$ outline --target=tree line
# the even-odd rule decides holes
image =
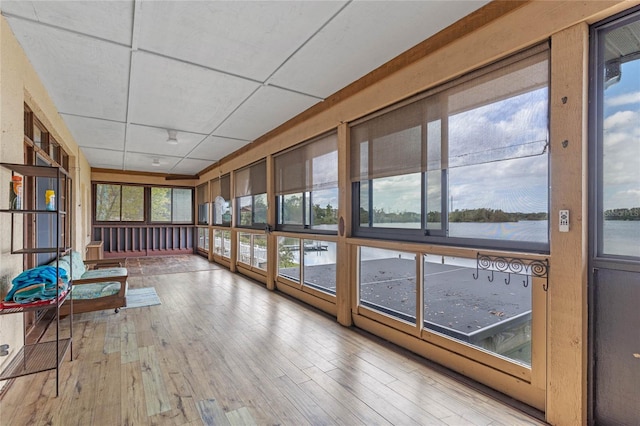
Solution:
[[[480,222],[489,223],[509,222],[547,220],[549,215],[545,212],[532,212],[528,213],[518,212],[511,213],[503,211],[499,209],[480,208],[476,209],[465,209],[461,210],[457,209],[449,214],[449,222],[472,222],[476,223]],[[402,211],[404,212],[385,212],[384,209],[373,209],[373,223],[419,223],[421,220],[421,213]],[[441,212],[432,211],[427,213],[427,223],[437,223],[441,222]],[[360,213],[361,223],[368,223],[369,214],[366,209],[361,208]]]
[[[640,220],[640,207],[636,207],[632,208],[625,208],[611,209],[605,210],[604,215],[604,220],[616,220],[631,221]]]

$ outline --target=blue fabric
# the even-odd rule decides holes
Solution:
[[[5,301],[14,301],[14,294],[19,290],[38,284],[45,284],[40,296],[38,296],[31,292],[28,297],[33,300],[43,300],[52,298],[56,296],[57,275],[55,267],[47,265],[25,270],[15,278],[12,281],[13,286],[5,298]],[[66,284],[61,288],[64,290],[68,281],[67,271],[60,267],[58,270],[60,279]],[[37,299],[32,298],[41,297]]]

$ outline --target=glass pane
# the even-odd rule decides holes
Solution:
[[[421,173],[414,173],[405,175],[375,179],[372,181],[373,217],[373,226],[377,227],[421,229]]]
[[[335,295],[336,289],[336,243],[327,241],[309,240],[304,240],[304,259],[303,263],[304,267],[304,285]]]
[[[247,265],[251,265],[251,244],[252,234],[248,233],[238,233],[238,256],[237,260],[239,263],[243,263]]]
[[[465,259],[426,255],[424,261],[424,326],[439,333],[529,365],[531,361],[531,278],[521,275],[511,275],[510,280],[507,274],[500,272],[480,271],[475,280],[476,266],[476,259]],[[528,282],[528,287],[523,286],[523,282]]]
[[[426,172],[426,215],[426,230],[443,230],[442,217],[442,170],[433,170]]]
[[[223,247],[222,251],[222,255],[223,257],[228,259],[230,258],[231,250],[231,232],[229,231],[222,231],[221,234]]]
[[[213,220],[216,225],[230,226],[232,217],[231,200],[226,200],[220,196],[216,196],[213,203]]]
[[[375,248],[360,247],[360,304],[386,314],[416,324],[416,302],[417,288],[415,254]]]
[[[156,222],[171,222],[171,188],[151,187],[151,221]]]
[[[218,230],[214,230],[214,236],[213,234],[214,241],[214,245],[213,249],[215,254],[222,256],[224,251],[223,236],[223,231]]]
[[[120,221],[120,205],[121,201],[120,194],[121,185],[96,184],[96,221]]]
[[[42,132],[38,126],[34,124],[33,133],[33,141],[36,146],[41,147],[42,145]]]
[[[266,235],[257,235],[253,234],[253,241],[252,248],[253,254],[251,264],[253,266],[266,271],[267,263],[267,239]]]
[[[297,193],[295,194],[290,194],[279,196],[280,211],[279,224],[290,225],[304,225],[303,220],[303,193]]]
[[[327,230],[338,231],[338,188],[332,188],[328,189],[312,191],[310,195],[311,199],[311,229],[320,230]]]
[[[209,203],[203,203],[198,205],[198,223],[201,224],[208,224],[209,212]]]
[[[604,81],[601,139],[602,159],[602,237],[601,254],[640,257],[640,58],[636,39],[635,52],[628,51],[634,44],[625,42],[639,25],[635,22],[615,29],[606,34],[603,43],[606,48],[604,54],[608,60],[601,75]],[[634,60],[621,60],[616,58],[624,51],[626,57]]]
[[[359,209],[360,227],[369,227],[371,222],[370,201],[369,193],[370,187],[370,181],[366,180],[367,181],[360,181],[359,184],[360,194],[359,205]]]
[[[144,221],[144,187],[140,186],[122,186],[122,221]]]
[[[197,228],[198,230],[198,248],[201,249],[208,251],[209,247],[209,235],[208,228]]]
[[[300,280],[300,239],[285,237],[278,237],[278,275],[299,282]]]
[[[449,116],[449,173],[448,177],[449,225],[449,235],[455,237],[508,240],[548,243],[548,107],[548,89],[544,87],[507,98],[493,101],[489,97],[486,104],[478,101],[480,106]],[[487,91],[486,97],[492,94]]]
[[[172,197],[173,205],[173,222],[192,222],[193,218],[193,204],[192,197],[193,191],[190,189],[186,189],[174,188]]]
[[[254,224],[267,224],[267,197],[266,193],[262,194],[254,195],[254,218],[253,220]]]
[[[240,226],[252,226],[252,213],[253,215],[252,196],[244,196],[246,197],[241,197],[237,199],[240,220],[239,221]]]

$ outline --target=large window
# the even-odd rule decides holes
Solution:
[[[304,144],[275,157],[275,170],[277,205],[277,228],[281,230],[301,231],[310,229],[316,232],[327,231],[336,232],[338,228],[338,154],[337,134],[333,133]]]
[[[193,192],[191,189],[181,188],[155,187],[151,187],[151,222],[189,223],[193,221],[192,213],[193,209],[192,198]]]
[[[213,224],[216,225],[230,227],[232,219],[231,194],[230,176],[228,174],[210,181],[211,194],[212,194],[211,200],[213,203]]]
[[[208,190],[208,183],[204,183],[196,187],[196,200],[198,208],[197,213],[197,223],[200,225],[205,225],[209,224],[209,209],[210,193]]]
[[[259,228],[263,228],[267,222],[267,206],[266,183],[266,161],[263,160],[248,167],[238,170],[235,175],[235,191],[237,215],[238,220],[236,225],[240,227]]]
[[[440,243],[548,251],[548,89],[549,71],[547,46],[540,46],[495,64],[421,95],[417,98],[353,124],[351,128],[351,168],[353,188],[354,235]]]
[[[597,116],[596,123],[598,185],[597,192],[597,216],[598,222],[597,255],[609,257],[625,256],[629,260],[640,258],[640,51],[637,37],[640,21],[636,20],[619,27],[614,26],[602,32],[598,40],[599,53],[596,84],[597,89],[596,100]]]
[[[95,213],[94,218],[96,222],[156,222],[179,223],[193,223],[193,190],[189,188],[151,187],[115,184],[97,183],[95,187]]]
[[[144,221],[144,187],[140,186],[132,186],[113,184],[96,184],[96,203],[95,220],[99,222],[120,221]]]
[[[333,133],[304,144],[275,157],[275,188],[277,199],[277,229],[292,231],[311,230],[315,232],[329,231],[333,233],[337,231],[338,189],[337,162],[337,135]]]

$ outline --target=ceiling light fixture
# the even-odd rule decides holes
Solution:
[[[176,145],[178,144],[177,135],[177,131],[175,130],[167,130],[168,134],[168,138],[166,142],[171,145]]]
[[[152,162],[152,166],[158,167],[160,166],[160,162],[158,158],[154,158]]]

